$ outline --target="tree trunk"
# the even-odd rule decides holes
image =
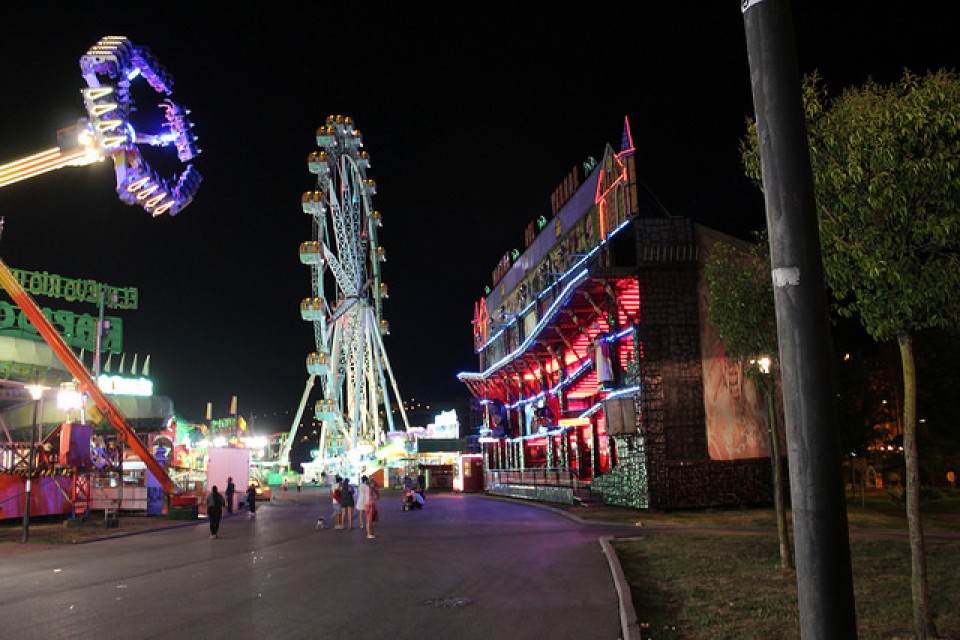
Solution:
[[[916,428],[916,385],[915,364],[911,334],[902,334],[898,338],[903,375],[904,397],[903,445],[904,449],[906,484],[905,488],[906,510],[911,557],[911,585],[915,632],[917,640],[923,640],[937,636],[930,607],[924,541],[920,513],[920,492],[919,465]]]
[[[785,488],[782,457],[780,451],[774,396],[775,383],[773,375],[765,375],[765,392],[768,417],[768,430],[772,463],[774,502],[779,545],[781,569],[792,569],[794,564],[786,513]]]

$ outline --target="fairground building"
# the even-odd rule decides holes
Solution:
[[[638,189],[629,123],[625,122],[620,152],[607,146],[601,160],[576,167],[552,196],[552,218],[535,221],[527,228],[524,252],[505,255],[495,269],[487,295],[477,303],[473,325],[480,370],[458,375],[484,409],[481,436],[486,491],[494,494],[567,503],[586,497],[628,507],[661,509],[768,503],[772,498],[771,466],[764,402],[737,362],[728,359],[718,330],[708,320],[708,298],[703,266],[712,244],[733,239],[684,219],[668,215],[644,189]]]

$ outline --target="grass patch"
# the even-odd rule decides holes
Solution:
[[[737,507],[675,511],[638,510],[600,504],[566,506],[561,508],[585,520],[595,520],[627,524],[676,526],[728,527],[776,527],[773,507]],[[868,491],[866,498],[848,496],[847,509],[850,530],[863,529],[885,529],[906,531],[905,504],[895,501],[885,490]],[[921,507],[924,532],[960,532],[960,497],[952,495],[936,499],[924,500]]]
[[[775,526],[774,512],[772,508],[742,508],[710,509],[679,511],[662,511],[629,509],[610,505],[593,505],[587,506],[575,505],[559,507],[584,520],[610,522],[623,524],[677,526],[738,527]]]
[[[672,532],[668,535],[652,535],[639,539],[613,541],[628,580],[644,638],[787,639],[800,638],[795,573],[779,570],[776,535],[695,535]],[[908,541],[857,539],[851,541],[858,633],[861,639],[907,638],[911,636],[910,571]],[[944,638],[960,638],[960,602],[955,594],[960,593],[960,540],[927,542],[929,583],[937,627]]]

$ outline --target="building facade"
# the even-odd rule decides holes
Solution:
[[[493,271],[493,286],[477,304],[473,325],[480,370],[457,376],[485,408],[482,443],[487,492],[566,503],[588,495],[608,503],[639,508],[675,508],[765,503],[771,500],[771,473],[762,400],[737,363],[726,358],[722,339],[708,320],[708,301],[703,265],[712,245],[732,239],[687,220],[667,215],[647,192],[638,188],[629,125],[626,121],[620,152],[607,146],[600,162],[589,161],[574,170],[552,196],[552,218],[542,218],[528,226],[524,253],[504,257]]]

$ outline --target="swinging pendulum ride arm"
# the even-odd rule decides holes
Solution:
[[[32,298],[23,288],[10,271],[4,262],[0,259],[0,284],[21,309],[64,365],[77,380],[81,391],[87,394],[93,401],[100,412],[117,431],[125,436],[132,450],[139,456],[167,493],[178,493],[178,488],[140,439],[122,414],[99,388],[86,369],[43,314]]]
[[[80,143],[79,147],[69,151],[56,147],[44,151],[0,166],[0,188],[62,168],[72,166],[83,166],[102,160],[103,157],[89,138],[81,135],[77,138]]]

